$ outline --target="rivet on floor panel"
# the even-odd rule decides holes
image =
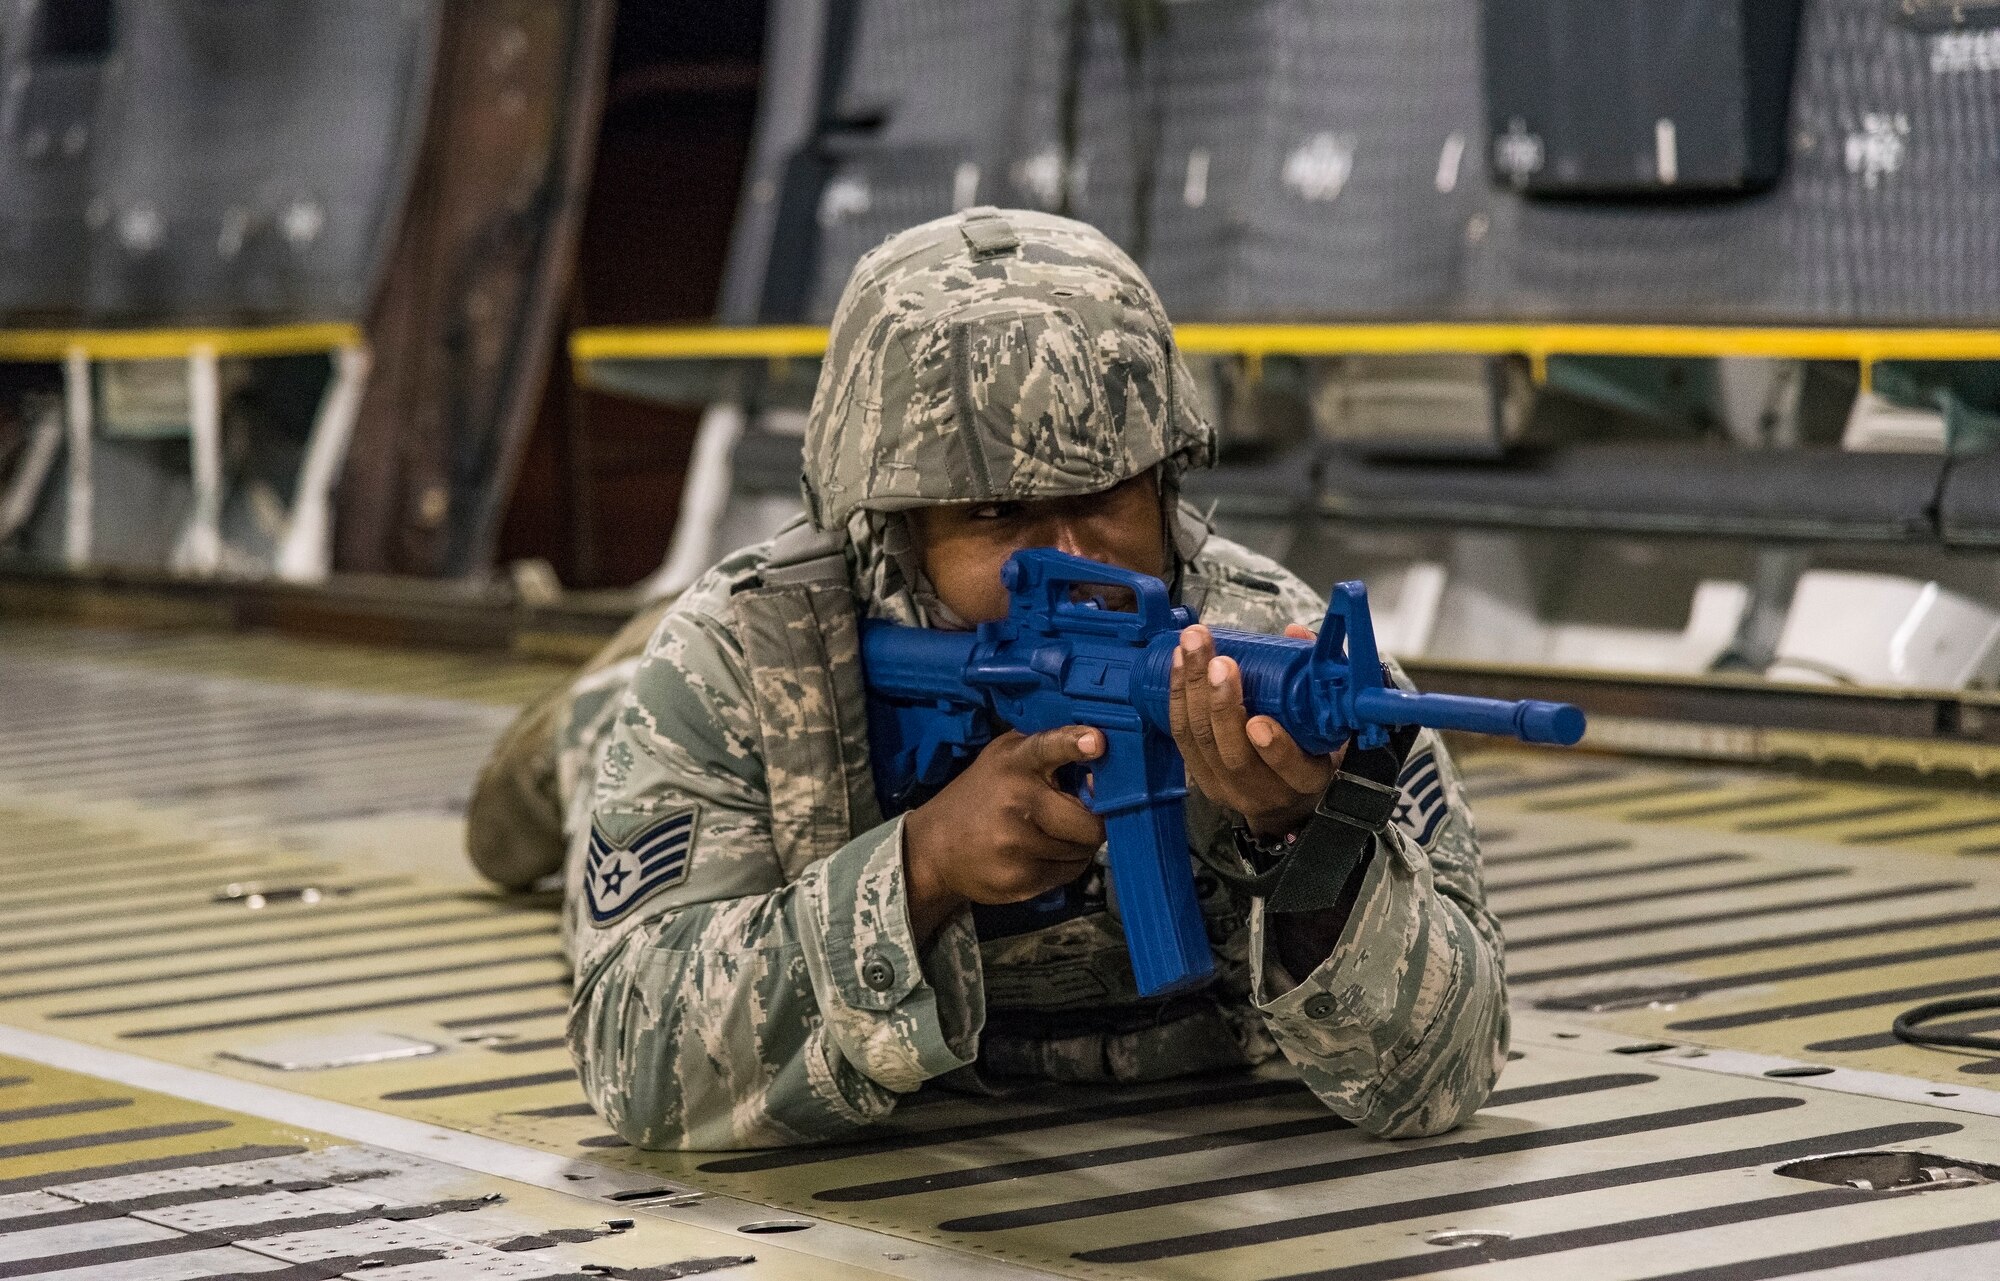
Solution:
[[[1512,1240],[1513,1233],[1496,1230],[1470,1230],[1448,1229],[1424,1237],[1427,1244],[1444,1247],[1485,1246]]]

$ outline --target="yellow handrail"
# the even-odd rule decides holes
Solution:
[[[234,328],[93,329],[0,330],[0,361],[59,361],[79,347],[92,360],[186,359],[195,350],[206,347],[223,357],[266,356],[322,352],[357,346],[363,341],[361,327],[344,321]]]
[[[1183,324],[1176,331],[1182,349],[1190,353],[1245,356],[1422,353],[1525,354],[1539,365],[1551,355],[1608,355],[1852,360],[1867,365],[1886,360],[1941,359],[2000,359],[2000,329],[1799,327],[1427,322],[1411,323]],[[580,362],[614,359],[707,359],[808,357],[824,354],[826,332],[810,326],[708,327],[609,327],[578,330],[571,335],[571,357]]]

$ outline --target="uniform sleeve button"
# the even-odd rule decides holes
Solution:
[[[879,992],[887,991],[895,985],[897,975],[894,964],[880,949],[871,947],[864,953],[860,973],[863,983],[872,990]]]
[[[1329,993],[1319,993],[1309,998],[1304,1002],[1303,1011],[1307,1017],[1318,1020],[1330,1017],[1335,1011],[1337,1000]]]

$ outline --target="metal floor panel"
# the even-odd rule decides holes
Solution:
[[[501,897],[438,879],[428,869],[459,857],[449,815],[371,860],[326,841],[355,797],[403,807],[462,792],[505,712],[472,701],[283,682],[267,656],[213,640],[57,658],[16,648],[0,667],[0,1024],[0,1036],[134,1055],[252,1094],[273,1087],[338,1116],[440,1127],[633,1189],[701,1190],[709,1203],[631,1210],[642,1222],[713,1231],[718,1207],[750,1203],[821,1226],[782,1236],[790,1259],[826,1258],[829,1278],[864,1265],[852,1242],[900,1276],[1014,1265],[1077,1277],[1665,1281],[1992,1275],[2000,1230],[1996,1185],[1919,1192],[1871,1192],[1775,1175],[1779,1162],[1854,1148],[1899,1148],[2000,1164],[2000,1099],[1971,1058],[1878,1043],[1892,1013],[1938,984],[2000,983],[2000,866],[1974,853],[1993,802],[1967,793],[1839,784],[1576,755],[1483,752],[1467,760],[1516,983],[1516,1052],[1491,1105],[1460,1132],[1410,1143],[1373,1141],[1341,1125],[1284,1070],[1120,1089],[1044,1086],[995,1100],[924,1091],[867,1140],[820,1150],[743,1154],[646,1154],[622,1145],[586,1107],[560,1039],[567,991],[550,900]],[[123,1127],[115,1109],[7,1118],[13,1086],[0,1085],[0,1180],[86,1159],[65,1147],[11,1151],[10,1130],[44,1143]],[[274,1069],[303,1037],[322,1049],[387,1044],[431,1052],[315,1070]],[[0,1234],[50,1211],[38,1187],[0,1185]],[[214,1123],[216,1109],[165,1101],[138,1128]],[[238,1119],[219,1128],[116,1142],[223,1146]],[[444,1275],[452,1257],[366,1270],[365,1277]],[[346,1246],[311,1239],[272,1276]],[[1767,1077],[1804,1060],[1837,1068],[1821,1077]],[[204,1276],[222,1256],[173,1255]],[[366,1248],[410,1250],[386,1227]],[[368,666],[353,653],[321,671]]]
[[[652,1281],[717,1272],[731,1277],[854,1281],[881,1273],[794,1251],[752,1236],[686,1224],[585,1195],[569,1195],[377,1147],[347,1144],[318,1133],[0,1055],[0,1278],[206,1278],[242,1275],[456,1281],[586,1281],[593,1276]],[[33,1145],[14,1140],[32,1122]]]
[[[9,619],[0,625],[0,651],[15,654],[86,659],[101,668],[126,667],[279,682],[308,687],[450,699],[500,705],[522,705],[567,679],[575,665],[527,658],[380,647],[274,634],[85,628]]]
[[[1648,1039],[1724,1047],[1839,1068],[1926,1078],[1942,1085],[1977,1085],[2000,1067],[1989,1055],[1910,1048],[1888,1034],[1894,1015],[1925,1000],[2000,991],[2000,868],[1985,850],[1989,833],[2000,834],[2000,798],[1940,789],[1784,778],[1687,767],[1609,763],[1611,776],[1574,778],[1576,759],[1496,751],[1467,762],[1482,823],[1505,833],[1487,844],[1489,886],[1507,931],[1514,998]],[[1964,1029],[2000,1029],[1998,1013],[1958,1020]]]

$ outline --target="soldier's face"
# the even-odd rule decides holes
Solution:
[[[1104,491],[1083,496],[917,508],[908,515],[925,571],[940,600],[968,623],[991,621],[1005,616],[1009,599],[1000,581],[1001,568],[1014,550],[1048,547],[1131,570],[1163,577],[1166,567],[1160,495],[1154,474],[1149,472]]]

